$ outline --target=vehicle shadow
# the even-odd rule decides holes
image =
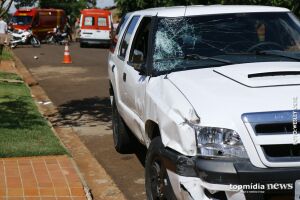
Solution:
[[[99,125],[108,124],[108,128],[111,129],[111,111],[110,100],[107,96],[107,98],[92,97],[93,98],[87,98],[80,100],[73,100],[66,103],[58,106],[58,112],[54,117],[52,115],[50,119],[54,126],[63,126],[78,127],[87,126],[91,127]]]
[[[104,45],[99,44],[101,45],[97,44],[91,44],[87,45],[83,47],[80,47],[86,49],[92,48],[97,49],[107,49],[107,51],[110,47],[110,45],[106,45],[102,44]]]
[[[135,148],[134,146],[133,152],[137,157],[142,166],[145,167],[145,163],[147,151],[147,148],[143,145],[140,143],[135,139],[136,140],[135,143]]]
[[[91,127],[99,125],[104,125],[108,130],[112,130],[112,125],[111,123],[112,117],[110,100],[107,96],[106,98],[93,97],[91,98],[87,98],[80,100],[73,100],[66,103],[58,106],[58,113],[53,116],[48,116],[51,123],[55,126],[66,127],[64,126],[71,127]],[[131,153],[136,155],[142,165],[145,166],[145,159],[147,150],[145,146],[140,143],[133,135],[132,139],[134,147]]]

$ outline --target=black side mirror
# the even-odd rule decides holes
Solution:
[[[145,72],[144,57],[143,52],[139,51],[140,50],[135,49],[133,52],[132,58],[130,62],[128,64],[132,66],[136,71],[140,72],[141,76],[143,74],[145,74]]]
[[[143,62],[143,58],[144,56],[142,51],[135,49],[134,49],[132,58],[132,62],[135,63],[142,63]]]

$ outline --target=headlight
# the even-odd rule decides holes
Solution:
[[[196,134],[198,148],[198,152],[201,156],[212,157],[222,157],[229,158],[233,157],[244,158],[248,158],[248,156],[243,144],[238,133],[233,130],[223,128],[209,127],[194,127]]]

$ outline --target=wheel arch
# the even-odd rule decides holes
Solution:
[[[109,94],[110,96],[114,96],[114,90],[111,80],[109,80]]]
[[[155,138],[159,136],[161,136],[159,126],[157,123],[151,120],[147,120],[145,124],[145,132],[151,142],[154,138]]]

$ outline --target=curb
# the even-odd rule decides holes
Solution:
[[[49,122],[55,135],[56,135],[72,156],[71,159],[76,169],[84,187],[86,194],[88,200],[94,199],[99,200],[126,200],[126,197],[124,195],[104,169],[92,155],[90,151],[87,148],[81,141],[76,132],[71,128],[53,127],[48,118],[58,113],[58,109],[51,101],[44,90],[34,78],[30,72],[18,57],[17,57],[12,50],[12,54],[15,62],[15,67],[20,75],[23,79],[25,83],[29,86],[32,96],[36,102],[51,102],[46,104],[44,103],[37,103],[38,108],[41,113]]]

